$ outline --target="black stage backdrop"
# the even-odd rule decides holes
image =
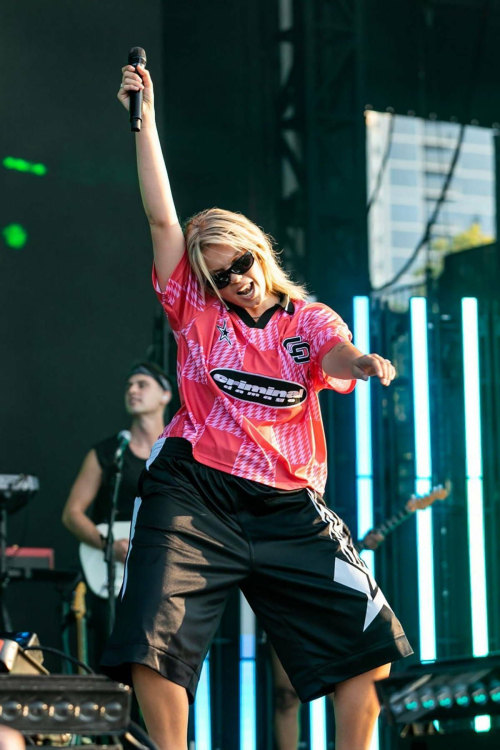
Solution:
[[[45,177],[1,167],[0,228],[20,223],[29,235],[23,249],[13,249],[0,237],[1,412],[0,473],[32,473],[40,477],[41,491],[26,509],[9,519],[9,543],[54,548],[57,568],[77,567],[76,544],[59,520],[69,488],[89,447],[97,440],[129,424],[123,408],[123,386],[130,361],[143,356],[150,342],[155,301],[149,285],[150,253],[147,223],[142,213],[135,175],[133,135],[129,131],[126,113],[115,97],[130,46],[143,45],[153,60],[161,59],[162,23],[160,0],[149,1],[147,13],[143,13],[131,2],[101,2],[86,0],[56,0],[44,5],[30,0],[3,8],[1,45],[9,62],[2,112],[1,160],[9,156],[47,165]],[[7,596],[16,628],[36,629],[45,641],[53,644],[58,597],[52,584],[12,583]],[[162,85],[162,66],[157,64],[157,82]]]
[[[157,303],[150,284],[151,251],[148,225],[142,210],[135,172],[134,144],[126,113],[115,97],[129,48],[136,45],[145,47],[155,84],[159,128],[168,159],[178,206],[182,218],[212,204],[243,211],[272,231],[272,194],[278,177],[273,158],[272,84],[263,71],[268,63],[276,71],[276,44],[271,32],[259,26],[265,16],[270,29],[276,19],[260,12],[263,6],[225,0],[218,3],[106,2],[99,0],[55,0],[43,6],[34,0],[26,0],[3,9],[0,39],[6,64],[2,112],[1,161],[10,156],[47,166],[46,176],[0,167],[0,231],[19,223],[29,236],[23,249],[9,247],[4,234],[0,234],[0,290],[1,394],[0,473],[30,473],[39,476],[42,489],[26,510],[10,517],[8,543],[55,548],[57,568],[77,568],[77,544],[61,525],[60,516],[70,487],[86,452],[94,442],[129,425],[123,406],[123,385],[130,362],[144,355],[151,342]],[[14,583],[7,594],[16,629],[35,629],[46,642],[53,643],[58,599],[53,585]]]

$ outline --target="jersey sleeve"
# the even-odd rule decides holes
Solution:
[[[356,380],[346,380],[330,377],[324,372],[321,364],[325,354],[337,344],[341,342],[349,342],[353,339],[351,332],[341,317],[325,304],[315,303],[307,306],[303,313],[301,329],[303,338],[310,343],[310,351],[311,371],[315,387],[319,390],[326,388],[343,393],[350,393],[354,388]]]
[[[190,265],[186,250],[168,281],[163,292],[160,286],[153,263],[152,279],[153,287],[170,323],[171,328],[175,331],[180,331],[185,327],[206,308],[205,295]]]

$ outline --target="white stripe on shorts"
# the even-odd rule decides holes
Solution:
[[[150,456],[146,463],[146,469],[150,470],[149,469],[151,465],[159,454],[165,442],[166,438],[159,438],[154,444],[152,448]]]
[[[133,515],[131,523],[131,527],[129,545],[126,559],[125,564],[123,581],[122,586],[121,599],[123,599],[125,592],[127,583],[128,573],[128,564],[129,558],[132,548],[132,541],[134,536],[137,517],[138,513],[142,500],[140,497],[136,497],[134,504],[134,508]]]
[[[348,537],[344,533],[342,520],[329,508],[316,500],[316,494],[312,489],[306,488],[310,498],[317,512],[320,516],[322,521],[328,525],[330,538],[338,543],[341,551],[352,564],[363,569],[367,568],[352,545],[350,545]]]

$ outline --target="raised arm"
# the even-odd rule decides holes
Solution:
[[[161,288],[164,289],[169,278],[182,257],[185,245],[183,233],[178,220],[157,130],[155,119],[153,86],[149,72],[138,65],[139,76],[133,66],[128,65],[122,68],[122,82],[117,97],[128,111],[130,104],[129,99],[131,91],[143,90],[143,118],[141,131],[135,134],[138,172],[141,194],[145,211],[150,225],[156,271]]]

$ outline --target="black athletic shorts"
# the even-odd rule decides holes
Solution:
[[[140,496],[136,502],[123,584],[117,603],[116,623],[100,664],[105,674],[131,685],[130,663],[144,664],[186,689],[191,703],[194,699],[201,668],[232,587],[239,586],[266,632],[302,702],[333,692],[336,683],[413,653],[400,624],[355,549],[347,528],[316,493],[306,489],[291,491],[279,490],[216,470],[193,460],[190,442],[179,438],[169,438],[140,480]]]

